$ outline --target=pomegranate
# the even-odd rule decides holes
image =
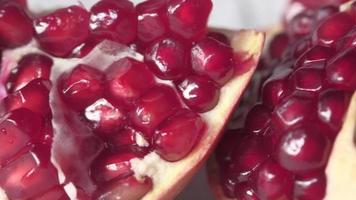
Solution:
[[[355,199],[355,162],[354,157],[356,149],[355,136],[356,92],[356,48],[354,40],[356,24],[355,11],[349,3],[339,7],[335,6],[329,6],[313,9],[306,9],[287,22],[285,28],[271,39],[270,44],[249,88],[235,120],[224,136],[209,164],[209,173],[211,185],[218,199],[235,199],[242,200],[253,199],[269,200],[284,199],[297,200],[340,199]]]
[[[33,15],[16,1],[0,1],[0,8],[4,12],[0,17],[0,44],[2,48],[2,61],[0,77],[0,145],[0,199],[62,199],[103,199],[171,199],[175,197],[207,158],[254,71],[264,42],[264,34],[248,30],[236,32],[210,33],[206,26],[212,6],[211,0],[149,0],[136,5],[129,1],[101,0],[88,10],[78,4],[41,15]],[[326,99],[325,106],[334,105]]]

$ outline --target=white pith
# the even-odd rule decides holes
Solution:
[[[153,152],[149,154],[143,159],[135,159],[131,160],[132,168],[137,178],[148,176],[152,178],[153,182],[153,190],[148,193],[143,199],[161,199],[165,196],[168,198],[173,197],[181,190],[184,185],[204,161],[215,142],[221,130],[225,124],[230,113],[237,102],[255,69],[255,64],[246,72],[239,76],[234,78],[221,89],[221,95],[219,104],[213,110],[202,115],[207,124],[209,125],[202,140],[187,157],[177,162],[171,163],[160,158],[157,154]],[[113,47],[111,42],[104,42],[93,50],[89,55],[82,59],[73,58],[69,59],[56,58],[50,56],[53,60],[53,66],[51,76],[53,87],[50,93],[50,105],[54,116],[52,122],[54,131],[55,141],[62,131],[64,131],[62,119],[55,117],[61,115],[62,110],[58,108],[55,80],[64,72],[71,71],[77,64],[87,64],[93,67],[99,66],[100,70],[104,70],[113,62],[128,56],[138,60],[142,61],[143,57],[124,46],[117,44]],[[264,39],[263,34],[253,31],[242,31],[238,34],[236,33],[231,35],[232,41],[232,45],[236,53],[245,54],[244,61],[249,60],[257,62],[261,51]],[[12,69],[16,67],[16,63],[25,55],[31,53],[39,53],[49,55],[39,50],[35,41],[25,46],[3,52],[3,60],[6,60],[7,65],[2,70],[1,74],[7,73]],[[64,174],[53,156],[51,160],[58,170],[58,176],[61,181],[65,180]],[[71,185],[67,185],[65,189],[72,199],[76,199],[75,195],[76,193],[75,188]],[[142,146],[147,146],[147,141],[137,136],[136,141]],[[172,186],[179,184],[171,194],[166,194]]]

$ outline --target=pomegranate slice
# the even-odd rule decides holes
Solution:
[[[243,102],[240,108],[249,112],[237,114],[245,119],[245,123],[234,123],[233,130],[229,130],[224,137],[209,165],[209,173],[211,186],[218,199],[264,199],[268,200],[283,199],[333,199],[337,198],[354,199],[355,192],[350,185],[354,185],[355,169],[355,162],[354,157],[356,149],[355,130],[355,106],[356,102],[355,69],[355,48],[349,40],[356,26],[356,22],[349,5],[345,4],[339,10],[334,7],[326,7],[318,9],[306,9],[287,22],[286,27],[283,32],[275,35],[267,49],[266,56],[257,72],[252,85],[257,84],[263,90],[257,90],[252,87],[246,94],[247,98],[251,96],[256,96],[255,100]],[[234,142],[230,141],[235,138]]]
[[[33,19],[35,32],[34,39],[20,47],[3,49],[3,61],[0,76],[1,101],[0,112],[3,117],[0,125],[7,134],[0,132],[1,142],[5,148],[0,153],[0,190],[10,199],[124,199],[128,200],[145,199],[171,199],[175,197],[207,158],[214,146],[233,109],[255,69],[264,41],[264,34],[249,30],[234,32],[225,31],[209,33],[206,25],[213,3],[209,0],[149,0],[135,6],[129,1],[102,0],[96,3],[89,11],[80,6],[62,8]]]

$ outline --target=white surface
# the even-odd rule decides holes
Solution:
[[[213,0],[214,6],[212,14],[209,21],[209,26],[215,27],[235,29],[246,28],[260,28],[272,26],[278,22],[281,16],[281,10],[285,7],[287,0],[270,0],[266,1],[258,0]],[[205,169],[202,169],[194,178],[192,182],[187,187],[183,193],[176,199],[180,200],[213,200],[213,197],[207,183]],[[54,0],[50,1],[46,0],[29,0],[29,5],[30,9],[39,13],[53,9],[80,3],[80,1],[74,0]],[[81,1],[88,9],[98,0],[83,0]],[[143,1],[141,0],[132,0],[136,3]]]

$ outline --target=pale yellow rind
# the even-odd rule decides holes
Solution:
[[[144,196],[143,200],[167,200],[172,199],[178,194],[206,160],[210,153],[216,145],[218,138],[230,115],[251,78],[251,77],[254,72],[263,47],[265,37],[263,33],[250,30],[244,30],[231,34],[232,47],[234,48],[234,52],[239,55],[244,55],[244,59],[254,60],[255,65],[251,67],[248,71],[243,74],[236,76],[221,89],[220,102],[213,110],[203,115],[206,122],[209,125],[201,141],[186,158],[177,162],[170,166],[170,169],[166,169],[164,174],[165,180],[154,184],[154,189]]]
[[[325,200],[334,200],[338,199],[347,200],[356,200],[356,148],[354,142],[354,138],[356,134],[356,93],[355,93],[350,103],[348,111],[346,115],[344,124],[335,141],[333,150],[330,157],[329,162],[326,169],[327,179],[327,189],[326,196]]]

